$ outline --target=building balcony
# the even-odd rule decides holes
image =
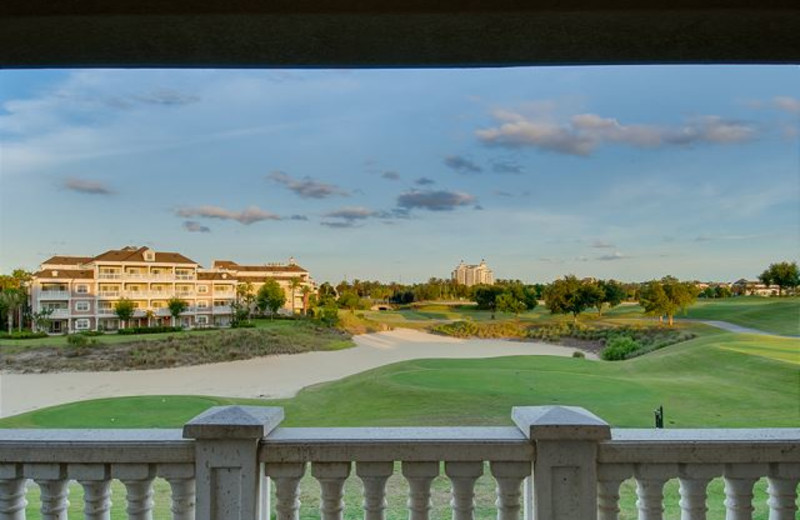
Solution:
[[[97,314],[103,316],[115,316],[115,312],[113,308],[98,308],[97,310]]]
[[[49,316],[48,315],[49,319],[61,319],[70,318],[70,313],[68,308],[64,308],[62,309],[53,309]]]
[[[70,291],[54,290],[43,290],[39,292],[39,300],[65,300],[70,298]]]
[[[232,309],[230,305],[216,305],[211,308],[212,310],[213,308],[213,314],[230,314],[232,313]]]
[[[118,298],[122,295],[120,291],[100,291],[96,294],[98,298]]]
[[[193,274],[177,274],[179,275],[175,275],[175,279],[178,280],[195,280],[197,275]]]
[[[123,278],[123,277],[122,273],[99,273],[98,275],[98,279],[111,280],[118,280]]]
[[[365,428],[282,428],[283,408],[232,406],[211,408],[178,430],[0,430],[0,501],[8,518],[23,519],[29,479],[40,483],[43,518],[67,505],[66,484],[73,479],[81,484],[90,518],[109,518],[111,505],[107,491],[112,480],[119,479],[127,489],[127,511],[135,518],[153,517],[152,487],[155,476],[167,480],[172,494],[172,518],[204,520],[298,518],[300,481],[307,472],[319,482],[322,520],[342,519],[344,486],[348,478],[362,481],[364,519],[385,519],[386,482],[397,470],[408,483],[408,518],[428,520],[433,480],[443,475],[449,482],[453,520],[474,519],[476,481],[485,474],[496,481],[496,517],[500,520],[610,520],[620,518],[620,483],[635,478],[639,520],[662,519],[665,505],[662,489],[667,480],[679,479],[681,519],[694,520],[706,519],[707,485],[712,478],[724,478],[726,518],[740,520],[752,518],[753,485],[762,477],[768,478],[770,520],[795,520],[800,464],[800,429],[703,429],[669,430],[615,429],[582,408],[553,406],[513,408],[511,427]],[[274,484],[276,501],[270,503],[270,489]]]

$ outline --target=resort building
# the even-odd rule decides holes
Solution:
[[[469,286],[484,284],[485,285],[494,285],[494,279],[492,270],[486,265],[485,260],[481,260],[480,264],[476,265],[466,265],[463,259],[450,276],[458,284]]]
[[[297,264],[292,256],[286,264],[272,263],[257,265],[240,265],[230,260],[214,260],[213,269],[228,273],[232,276],[241,284],[252,283],[252,293],[256,294],[266,281],[271,279],[277,281],[286,294],[285,310],[294,313],[307,308],[309,295],[314,289],[314,283],[308,271]]]
[[[50,333],[78,332],[92,330],[113,330],[122,327],[171,325],[186,327],[229,326],[232,318],[232,305],[237,299],[237,284],[258,279],[255,291],[264,281],[263,269],[278,274],[279,282],[285,289],[289,300],[291,283],[283,279],[289,271],[313,288],[309,273],[292,262],[280,269],[276,263],[260,267],[263,271],[251,270],[254,266],[239,266],[232,262],[224,262],[225,268],[204,269],[196,262],[178,253],[155,251],[146,247],[126,247],[118,250],[110,250],[95,257],[55,256],[43,262],[31,281],[29,290],[31,307],[35,313],[49,309]],[[122,297],[132,301],[135,308],[133,318],[123,325],[115,314],[115,305]],[[178,323],[174,323],[168,307],[168,300],[176,296],[189,304],[181,315]],[[286,310],[292,309],[291,302],[287,301]]]

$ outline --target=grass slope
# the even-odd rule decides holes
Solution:
[[[686,317],[694,319],[727,321],[739,325],[777,334],[796,336],[800,335],[800,297],[782,298],[767,298],[755,296],[724,299],[725,300],[700,300],[694,305],[688,309]]]

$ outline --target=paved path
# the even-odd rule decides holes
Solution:
[[[713,320],[703,320],[683,319],[680,321],[696,322],[705,324],[731,332],[736,333],[762,335],[766,335],[793,338],[798,338],[798,335],[781,335],[761,330],[745,327],[728,322]]]
[[[43,407],[89,399],[134,395],[154,395],[165,394],[279,398],[292,396],[306,386],[334,380],[399,361],[428,358],[483,358],[514,355],[544,355],[571,356],[576,349],[540,343],[497,340],[463,340],[433,335],[407,329],[399,329],[394,331],[355,336],[356,347],[341,351],[272,356],[242,361],[168,369],[122,372],[93,372],[38,374],[0,374],[0,418]],[[587,354],[587,358],[597,358],[591,354]]]

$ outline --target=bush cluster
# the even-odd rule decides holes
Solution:
[[[117,331],[118,334],[123,335],[148,334],[162,333],[169,332],[179,332],[183,329],[181,327],[161,326],[155,327],[142,327],[122,328]]]
[[[35,331],[25,330],[22,331],[14,331],[10,334],[6,332],[0,332],[0,339],[23,339],[34,339],[48,337],[48,333]]]
[[[526,336],[526,330],[524,326],[514,322],[492,322],[480,323],[472,321],[457,321],[455,322],[437,325],[431,328],[431,331],[438,334],[460,338],[468,338],[475,337],[484,339],[501,338],[521,338]]]
[[[602,359],[610,361],[624,360],[630,357],[641,348],[641,344],[630,336],[624,335],[618,335],[610,338],[606,343],[606,345],[601,354]]]
[[[249,322],[239,322],[231,324],[231,328],[254,328],[256,327],[255,323]]]

